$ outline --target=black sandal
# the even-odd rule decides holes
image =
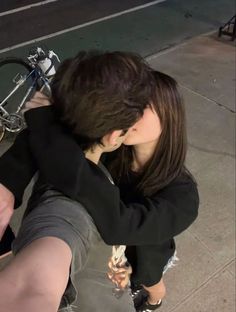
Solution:
[[[131,285],[131,294],[134,304],[136,311],[140,305],[141,306],[142,303],[147,300],[148,294],[146,290],[140,285],[139,286],[135,285]]]

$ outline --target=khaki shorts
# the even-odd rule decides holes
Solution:
[[[58,192],[50,190],[45,192],[34,206],[29,208],[23,219],[21,227],[12,247],[15,254],[32,242],[40,238],[51,236],[59,238],[68,244],[72,252],[72,260],[70,272],[70,281],[61,302],[60,308],[60,312],[124,312],[135,312],[129,288],[118,300],[112,293],[115,285],[107,278],[107,265],[108,259],[111,255],[111,246],[106,245],[101,238],[93,221],[81,204],[73,201],[63,196]]]

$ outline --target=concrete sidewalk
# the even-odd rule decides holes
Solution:
[[[166,301],[163,305],[163,312],[235,312],[235,122],[235,46],[226,39],[218,40],[216,34],[195,38],[182,45],[178,46],[171,50],[152,56],[149,60],[152,66],[175,77],[181,86],[186,105],[187,114],[189,147],[188,154],[188,166],[198,181],[201,202],[200,214],[196,223],[186,232],[177,238],[177,247],[180,260],[178,266],[166,275],[166,279],[168,295]]]
[[[235,46],[225,38],[218,40],[215,34],[195,38],[174,48],[149,57],[149,61],[153,67],[172,75],[179,81],[185,99],[187,112],[189,149],[188,154],[188,165],[198,181],[201,200],[200,214],[196,223],[187,231],[177,238],[178,256],[180,260],[177,266],[166,274],[165,278],[168,292],[161,311],[166,312],[235,312],[235,213],[234,209],[235,201],[235,140],[234,136],[235,104]],[[22,214],[23,207],[16,214],[12,224],[18,229],[20,215]],[[0,146],[0,153],[6,148],[8,144],[5,140]]]

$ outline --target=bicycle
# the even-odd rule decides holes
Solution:
[[[6,131],[13,133],[16,133],[22,130],[25,126],[24,120],[22,112],[25,104],[31,97],[36,90],[43,91],[46,95],[50,95],[50,82],[60,62],[58,56],[52,51],[43,50],[41,47],[32,47],[30,50],[26,61],[20,58],[7,58],[0,60],[0,77],[4,77],[0,83],[0,141],[2,140]],[[11,86],[7,87],[10,81]]]

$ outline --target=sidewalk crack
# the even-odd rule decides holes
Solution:
[[[211,154],[225,156],[230,157],[234,159],[235,159],[235,154],[228,153],[226,152],[222,152],[220,151],[207,149],[193,144],[192,143],[188,143],[189,146],[199,151],[204,152]]]
[[[192,89],[180,83],[179,84],[180,86],[185,89],[205,99],[212,102],[216,105],[234,114],[236,113],[236,111],[218,102],[213,99],[206,97],[208,96],[203,95]]]
[[[228,270],[227,271],[227,266],[232,263],[232,261],[235,259],[231,259],[231,260],[221,266],[200,285],[198,287],[194,289],[182,299],[182,301],[177,303],[174,307],[169,310],[168,312],[173,312],[180,306],[185,303],[192,297],[197,293],[206,285],[213,279],[218,276],[218,275],[226,270],[228,274],[230,274]]]

